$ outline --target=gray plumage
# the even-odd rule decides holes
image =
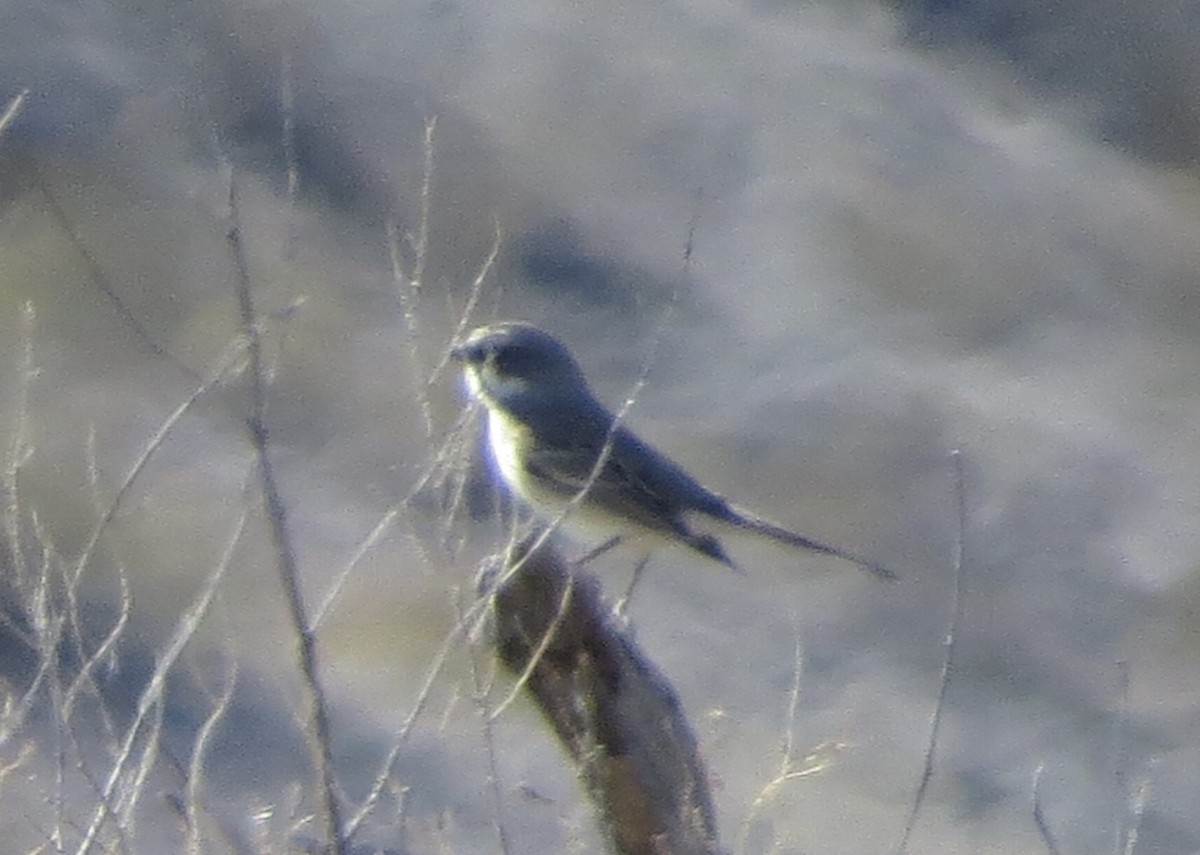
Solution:
[[[569,350],[557,338],[527,323],[505,322],[475,329],[451,354],[462,363],[472,389],[489,410],[489,441],[504,479],[542,515],[561,509],[585,488],[589,487],[576,512],[595,520],[611,521],[613,529],[634,528],[681,543],[732,568],[737,568],[716,536],[694,530],[688,516],[706,517],[799,548],[848,560],[884,577],[895,578],[891,572],[835,548],[789,530],[738,507],[700,483],[679,466],[621,425],[613,429],[614,416],[597,400]],[[602,469],[592,478],[598,460],[607,442],[612,444]]]

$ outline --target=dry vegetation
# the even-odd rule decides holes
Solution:
[[[419,547],[454,562],[453,533],[462,523],[474,424],[469,412],[452,425],[437,425],[426,391],[446,370],[447,341],[434,365],[419,358],[429,306],[423,305],[434,166],[434,124],[429,123],[418,229],[386,234],[404,329],[410,343],[409,380],[427,432],[429,463],[407,496],[389,510],[317,596],[306,595],[289,518],[289,502],[274,469],[269,410],[273,373],[284,352],[271,344],[288,325],[289,315],[264,316],[255,304],[255,273],[247,259],[239,217],[238,174],[226,163],[226,229],[242,322],[225,352],[143,443],[138,458],[115,486],[91,466],[92,530],[79,550],[58,550],[24,491],[25,472],[41,453],[30,420],[30,391],[38,381],[37,306],[26,305],[20,362],[8,368],[15,389],[4,429],[2,580],[0,596],[0,798],[25,805],[26,826],[13,838],[27,852],[239,852],[455,852],[450,824],[433,829],[410,822],[406,801],[423,783],[397,774],[397,760],[421,726],[436,734],[429,702],[449,657],[468,648],[478,726],[490,759],[494,851],[510,852],[492,732],[517,693],[529,692],[577,770],[610,851],[625,853],[715,853],[723,851],[697,739],[667,681],[623,630],[581,564],[567,566],[542,536],[514,535],[505,549],[480,565],[475,596],[462,598],[458,620],[431,661],[412,708],[374,758],[369,787],[353,796],[338,770],[336,716],[323,666],[321,628],[358,565],[411,510],[417,495],[435,495],[442,501],[444,526]],[[130,630],[138,604],[130,574],[107,544],[123,503],[185,413],[216,390],[235,385],[250,390],[243,434],[249,460],[242,489],[221,526],[224,545],[185,607],[149,650]],[[236,650],[199,652],[192,646],[201,626],[223,620],[218,607],[237,549],[252,530],[269,537],[274,572],[261,575],[286,603],[300,696],[284,701],[257,697],[267,684],[242,671]],[[276,792],[229,799],[226,782],[210,776],[213,745],[224,732],[261,728],[264,721],[285,735],[250,746],[263,754],[250,762],[274,763],[267,753],[306,747],[304,770]],[[777,774],[764,789],[740,833],[738,851],[760,851],[746,843],[750,823],[792,781],[815,773],[837,755],[829,745],[806,752],[788,729]],[[919,821],[934,763],[940,717],[953,675],[954,638],[961,604],[956,596],[946,644],[941,694],[932,707],[929,747],[907,822],[897,835],[901,852]],[[495,243],[456,314],[451,340],[470,326],[502,243],[498,227]],[[1116,851],[1133,853],[1145,782],[1132,787],[1132,811]],[[1048,852],[1059,851],[1041,809],[1035,778],[1030,809]],[[0,117],[0,134],[18,119],[24,95],[17,95]],[[798,650],[789,719],[794,719],[802,680]],[[299,177],[289,156],[288,194],[292,204]],[[101,280],[93,283],[115,300],[120,290]],[[172,358],[152,341],[154,358]],[[957,575],[965,572],[960,542]],[[500,679],[496,661],[512,673]]]

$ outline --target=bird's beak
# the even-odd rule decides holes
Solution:
[[[465,343],[460,343],[451,347],[449,352],[450,358],[458,362],[463,362],[467,361],[468,349]]]

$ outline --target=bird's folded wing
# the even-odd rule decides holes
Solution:
[[[567,449],[560,448],[532,450],[525,455],[525,467],[528,475],[536,479],[541,488],[551,490],[568,500],[587,487],[588,501],[612,512],[629,517],[651,528],[676,528],[682,514],[691,511],[711,512],[708,507],[723,500],[706,490],[671,461],[623,430],[618,430],[613,435],[607,458],[600,472],[593,477],[593,471],[603,446],[581,445]]]

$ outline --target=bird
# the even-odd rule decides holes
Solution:
[[[740,570],[716,535],[696,528],[696,521],[715,522],[814,553],[841,558],[888,580],[896,577],[891,571],[837,548],[795,532],[736,505],[705,486],[668,457],[639,438],[597,399],[574,355],[556,336],[524,321],[503,321],[476,327],[450,349],[450,357],[460,364],[469,393],[485,408],[487,442],[495,467],[504,483],[545,522],[561,519],[569,527],[613,540],[637,539],[678,544],[735,570]]]

